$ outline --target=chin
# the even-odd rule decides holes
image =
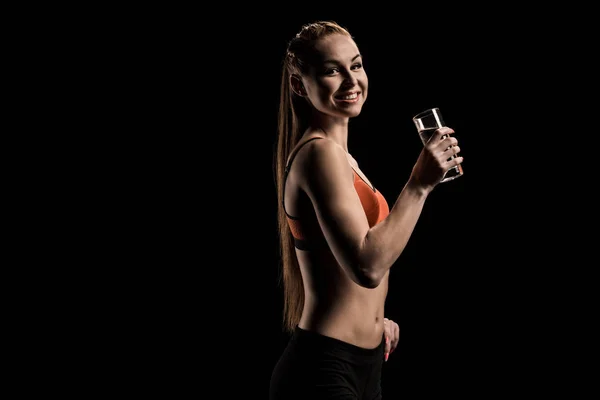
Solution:
[[[347,114],[351,117],[355,117],[361,114],[363,107],[362,103],[361,105],[357,106],[347,110]]]

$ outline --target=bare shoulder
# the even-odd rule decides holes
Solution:
[[[304,153],[304,161],[308,161],[309,163],[317,166],[333,162],[346,160],[346,152],[336,143],[330,139],[321,137],[320,140],[312,140],[304,146],[306,149]]]
[[[297,170],[303,176],[303,180],[315,182],[317,180],[324,184],[331,183],[331,180],[337,180],[340,176],[347,177],[351,177],[351,166],[348,161],[345,150],[335,142],[327,138],[322,138],[318,140],[312,140],[304,145],[297,155]]]

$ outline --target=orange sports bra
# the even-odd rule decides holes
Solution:
[[[295,247],[302,250],[308,250],[327,245],[324,237],[317,220],[316,216],[305,220],[289,215],[285,209],[285,204],[282,205],[294,240]],[[389,213],[389,207],[387,201],[377,189],[373,188],[358,175],[353,167],[354,183],[355,189],[359,197],[369,223],[371,227],[383,220]],[[285,170],[284,191],[285,189],[285,183],[292,162],[300,148],[309,142],[315,139],[322,139],[322,137],[313,137],[298,147],[290,159]]]

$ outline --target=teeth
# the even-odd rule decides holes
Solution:
[[[352,94],[346,96],[342,96],[341,99],[348,100],[354,99],[359,95],[356,93]]]

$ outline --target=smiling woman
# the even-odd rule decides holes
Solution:
[[[390,270],[403,251],[419,218],[428,195],[442,179],[446,170],[462,163],[462,156],[453,157],[459,150],[451,128],[439,128],[417,156],[410,176],[391,208],[383,195],[360,168],[358,161],[348,152],[348,132],[351,119],[360,115],[368,94],[368,79],[359,48],[347,29],[332,21],[318,21],[304,25],[289,43],[284,59],[281,81],[277,146],[274,160],[278,200],[278,216],[284,298],[283,327],[291,336],[272,373],[269,399],[382,399],[381,379],[384,363],[398,344],[400,331],[397,323],[384,317]],[[448,217],[448,227],[457,222]]]

